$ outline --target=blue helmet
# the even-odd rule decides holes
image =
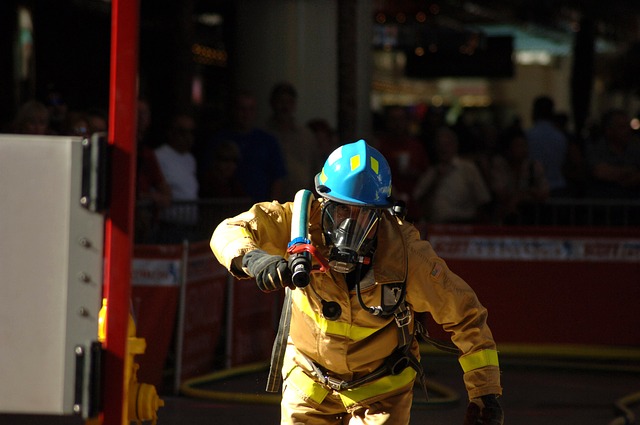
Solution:
[[[339,147],[330,154],[321,171],[315,178],[316,191],[322,196],[334,201],[351,205],[377,207],[390,207],[392,203],[390,198],[391,194],[391,172],[387,161],[380,152],[362,140],[344,145]]]

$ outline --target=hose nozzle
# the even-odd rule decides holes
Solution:
[[[292,281],[295,286],[301,288],[305,287],[309,284],[310,280],[311,264],[311,258],[309,252],[302,252],[291,255],[289,259],[289,267],[292,273]]]

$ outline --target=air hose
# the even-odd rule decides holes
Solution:
[[[601,360],[605,359],[626,360],[635,362],[640,360],[640,349],[630,348],[553,344],[546,345],[510,344],[500,344],[501,363],[505,366],[513,364],[516,357],[522,358],[530,357],[537,366],[548,368],[571,368],[601,371],[606,370],[613,370],[617,371],[626,370],[632,373],[640,373],[640,369],[636,367],[623,369],[610,365],[597,364],[592,367],[583,363],[541,361],[540,357],[553,358],[564,358],[568,360]],[[187,380],[181,385],[180,390],[182,394],[195,398],[244,403],[269,404],[279,404],[281,395],[222,391],[201,388],[204,386],[253,373],[261,373],[269,368],[267,363],[256,363],[235,368],[227,369]],[[460,396],[453,390],[430,379],[427,386],[430,394],[430,400],[426,403],[422,397],[416,397],[413,404],[428,406],[454,404],[460,401]],[[640,403],[640,393],[634,393],[615,401],[615,407],[621,415],[608,425],[615,425],[632,424],[635,420],[633,413],[629,411],[629,406]],[[434,355],[451,356],[427,344],[420,344],[421,352],[424,358]]]
[[[314,198],[312,193],[308,190],[302,188],[295,196],[292,216],[291,233],[291,241],[289,242],[287,251],[290,255],[289,260],[289,267],[292,273],[292,280],[295,286],[302,288],[307,286],[310,279],[309,274],[315,272],[325,273],[329,268],[329,264],[324,257],[311,242],[308,238],[309,215],[312,202]],[[317,261],[318,265],[312,267],[312,257]]]
[[[308,238],[308,220],[311,203],[314,198],[312,193],[308,190],[303,189],[297,192],[294,199],[294,205],[292,217],[291,232],[291,240],[288,247],[290,254],[289,264],[292,274],[292,281],[296,287],[306,287],[309,283],[309,275],[311,272],[311,256],[308,250],[295,251],[298,246],[310,246],[310,241]]]

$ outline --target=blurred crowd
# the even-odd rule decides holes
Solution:
[[[462,110],[453,121],[445,108],[390,105],[374,116],[373,136],[366,140],[386,157],[392,170],[393,196],[406,204],[407,218],[415,222],[436,223],[533,224],[532,209],[552,198],[640,200],[640,144],[637,121],[624,109],[611,109],[595,120],[584,136],[568,131],[568,115],[557,111],[551,96],[538,96],[531,106],[532,125],[524,129],[519,118],[503,127],[491,119],[481,119],[471,110]],[[262,106],[250,91],[238,91],[231,97],[226,121],[211,134],[201,134],[197,117],[187,111],[180,111],[161,124],[162,132],[152,134],[149,130],[154,121],[153,106],[145,97],[138,100],[137,128],[138,132],[136,239],[143,242],[175,242],[188,235],[199,219],[197,204],[204,200],[289,201],[302,188],[314,190],[314,175],[319,172],[327,156],[341,143],[328,120],[320,116],[301,124],[297,119],[298,92],[292,83],[282,82],[273,86],[267,104]],[[103,109],[77,110],[66,104],[61,94],[52,92],[47,99],[29,101],[23,104],[12,121],[4,125],[2,132],[19,134],[88,136],[94,133],[107,131],[108,115]],[[269,119],[263,123],[256,122],[260,107],[269,108]]]

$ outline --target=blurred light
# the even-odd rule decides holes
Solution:
[[[422,47],[417,47],[415,50],[415,55],[420,57],[424,55],[425,53],[424,48]]]
[[[426,22],[426,14],[423,12],[421,11],[416,14],[416,21],[422,23]]]
[[[475,51],[475,47],[469,46],[465,44],[459,47],[459,52],[464,55],[468,55],[471,56],[473,55]]]
[[[196,16],[196,21],[204,25],[211,26],[215,26],[223,24],[223,19],[222,15],[214,13],[204,13]]]
[[[439,107],[443,105],[444,101],[443,97],[439,95],[434,95],[431,100],[432,105],[436,107]]]
[[[32,66],[32,60],[34,52],[33,22],[31,12],[29,9],[23,6],[18,6],[18,31],[17,36],[19,44],[17,54],[18,58],[17,63],[19,76],[20,80],[25,81],[29,78]]]
[[[440,7],[436,4],[432,4],[431,6],[430,4],[429,10],[433,15],[437,15],[440,11]]]
[[[486,107],[491,105],[491,97],[487,95],[464,95],[459,97],[459,102],[462,107]]]
[[[401,12],[396,15],[396,21],[399,23],[405,23],[406,21],[406,16],[405,14]]]
[[[636,118],[634,118],[630,121],[630,125],[633,130],[639,130],[640,128],[640,119]]]
[[[227,65],[228,56],[226,51],[221,49],[217,49],[206,46],[199,44],[194,44],[191,50],[194,56],[194,61],[206,65],[212,65],[224,67]]]
[[[516,63],[523,65],[550,65],[552,61],[552,55],[545,51],[521,51],[516,53]]]
[[[386,21],[386,17],[384,13],[378,13],[376,16],[376,22],[380,24],[384,24]]]
[[[203,101],[204,95],[204,90],[202,78],[201,76],[194,76],[192,83],[192,88],[191,92],[192,102],[196,105],[201,105]]]

